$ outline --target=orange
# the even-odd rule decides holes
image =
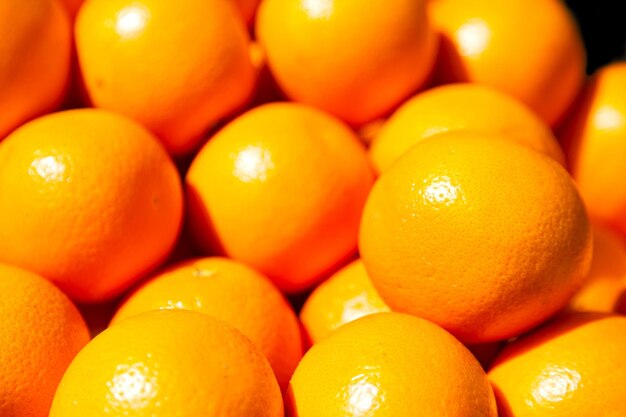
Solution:
[[[500,417],[526,416],[530,417],[593,416],[618,416],[626,414],[626,388],[623,383],[626,371],[621,365],[626,347],[626,317],[601,313],[579,313],[568,315],[509,345],[496,360],[488,374],[497,397]]]
[[[176,240],[182,218],[182,194],[179,176],[174,165],[157,139],[142,127],[129,119],[103,110],[83,109],[51,114],[27,123],[6,138],[0,146],[0,260],[36,272],[53,281],[75,300],[90,302],[112,298],[165,259]]]
[[[457,340],[441,328],[425,320],[400,313],[380,313],[363,317],[340,328],[311,348],[302,359],[291,381],[286,406],[288,417],[375,416],[379,417],[416,416],[435,416],[460,417],[473,416],[496,417],[496,406],[493,393],[486,376],[480,365],[468,350]]]
[[[386,114],[424,84],[434,63],[437,44],[437,38],[427,16],[426,0],[394,0],[373,2],[321,0],[264,0],[259,7],[256,23],[257,38],[265,50],[268,64],[278,83],[287,96],[294,100],[316,106],[354,125],[360,125]]]
[[[283,417],[283,410],[281,394],[269,364],[257,348],[241,333],[217,319],[195,312],[175,310],[151,312],[126,320],[104,331],[90,342],[76,357],[63,377],[53,401],[50,417],[97,417],[106,416],[161,417],[172,416],[185,417],[208,416],[250,417]]]
[[[384,171],[413,145],[422,139],[444,132],[460,130],[470,130],[479,132],[504,134],[503,138],[512,140],[545,154],[563,165],[565,160],[562,149],[548,126],[533,112],[515,98],[489,87],[477,84],[459,83],[434,88],[419,94],[403,104],[382,127],[371,144],[370,156],[374,165],[378,172]]]
[[[17,127],[28,120],[52,110],[60,104],[67,88],[70,70],[71,30],[69,20],[66,12],[57,0],[1,0],[0,5],[0,77],[0,140]]]
[[[380,297],[373,286],[369,278],[361,260],[356,260],[338,271],[321,284],[309,295],[300,312],[300,318],[303,326],[311,343],[316,343],[343,325],[366,315],[383,312],[388,312],[389,308]]]
[[[116,111],[137,120],[154,132],[163,142],[170,153],[181,154],[189,152],[196,147],[206,130],[244,104],[253,90],[256,70],[250,53],[250,41],[243,21],[231,0],[88,0],[81,9],[76,22],[76,38],[78,58],[87,93],[94,106]]]
[[[588,83],[577,106],[565,126],[562,140],[572,175],[577,183],[581,194],[591,217],[618,230],[622,235],[626,235],[626,190],[616,180],[626,174],[626,146],[624,140],[626,133],[626,98],[624,94],[626,87],[626,62],[619,62],[601,68]]]
[[[434,0],[429,3],[435,27],[439,30],[442,38],[438,68],[438,78],[444,82],[457,81],[467,81],[485,84],[503,91],[519,99],[540,115],[551,126],[558,125],[574,100],[584,78],[586,58],[583,43],[574,19],[562,1],[530,0]]]
[[[609,312],[614,311],[626,290],[626,247],[620,236],[611,231],[595,224],[593,228],[594,242],[593,256],[590,271],[583,287],[573,298],[570,303],[570,307],[575,310]]]
[[[0,307],[2,314],[0,321],[0,415],[4,417],[47,417],[55,391],[66,369],[75,355],[89,340],[88,330],[77,309],[64,294],[43,278],[35,274],[0,263],[0,290],[4,295],[0,300]]]
[[[338,266],[355,252],[361,211],[373,180],[373,174],[364,149],[355,134],[339,121],[319,110],[297,103],[272,103],[257,107],[234,120],[212,138],[198,154],[192,163],[186,178],[190,229],[194,237],[207,253],[217,252],[248,264],[273,280],[281,290],[296,292],[311,286],[322,276]]]
[[[477,133],[451,132],[422,140],[379,177],[370,194],[364,210],[360,233],[360,253],[372,282],[385,302],[393,309],[426,318],[442,326],[466,343],[475,344],[509,338],[529,329],[543,321],[565,305],[582,284],[589,268],[592,249],[592,236],[584,207],[573,182],[563,167],[544,155],[513,142]]]
[[[214,257],[187,261],[171,267],[157,274],[143,284],[126,298],[111,321],[112,325],[146,311],[165,309],[185,309],[207,314],[225,321],[239,330],[251,340],[267,358],[273,369],[280,386],[285,389],[292,374],[303,353],[299,324],[295,314],[286,300],[268,279],[247,266],[226,258]]]

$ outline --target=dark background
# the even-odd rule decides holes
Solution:
[[[590,75],[599,67],[613,61],[626,58],[626,14],[620,9],[626,5],[622,0],[565,0],[566,3],[577,19],[585,44],[588,62],[587,71]]]

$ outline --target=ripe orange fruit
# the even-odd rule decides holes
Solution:
[[[244,104],[253,90],[256,70],[251,59],[249,37],[244,23],[231,0],[188,0],[183,2],[172,0],[89,0],[82,7],[76,21],[76,38],[78,58],[88,95],[94,106],[116,111],[139,121],[155,133],[171,153],[182,154],[193,150],[208,128]]]
[[[160,416],[194,417],[199,416],[260,417],[283,417],[283,409],[280,391],[267,360],[245,336],[220,320],[195,312],[176,310],[146,313],[124,321],[107,329],[95,338],[78,354],[67,370],[54,397],[49,417]]]
[[[437,38],[427,17],[426,0],[394,0],[382,2],[371,2],[366,5],[359,1],[264,0],[259,7],[256,23],[257,38],[265,50],[269,66],[279,85],[291,99],[316,106],[354,125],[360,125],[382,116],[390,111],[421,86],[430,72],[436,56]]]
[[[70,68],[71,32],[69,20],[66,12],[57,0],[1,0],[0,5],[0,70],[0,140],[17,127],[28,120],[52,110],[60,104],[67,88]]]
[[[626,98],[624,94],[626,87],[626,62],[620,62],[603,67],[595,74],[586,87],[580,100],[564,128],[562,140],[571,173],[578,185],[581,194],[591,217],[620,231],[622,235],[626,235],[626,190],[615,180],[622,177],[626,171],[626,147],[623,139],[626,134]]]
[[[361,210],[373,181],[373,175],[364,149],[355,134],[336,119],[314,108],[294,103],[272,103],[257,107],[234,120],[212,138],[196,156],[187,174],[188,212],[192,234],[207,253],[217,252],[248,264],[272,279],[283,290],[293,292],[305,289],[350,256],[355,251]]]
[[[286,403],[287,417],[334,417],[339,415],[354,416],[445,416],[454,417],[477,416],[496,417],[496,406],[493,393],[486,376],[479,363],[461,343],[441,328],[425,320],[399,313],[380,313],[363,317],[342,327],[312,347],[302,359],[291,381]]]
[[[500,417],[525,416],[548,416],[552,417],[571,416],[617,416],[626,414],[626,406],[623,401],[626,396],[626,388],[623,383],[626,373],[621,365],[626,347],[626,317],[601,313],[578,313],[565,316],[529,335],[510,344],[496,360],[489,374],[497,398]]]
[[[137,289],[124,300],[112,321],[112,325],[146,311],[165,309],[186,309],[210,315],[225,321],[246,335],[263,353],[272,367],[281,388],[285,388],[303,353],[302,340],[298,321],[290,305],[269,280],[252,269],[235,261],[225,258],[213,257],[188,261],[171,267],[157,274]]]
[[[27,123],[0,143],[0,260],[38,273],[54,282],[75,300],[91,302],[113,297],[165,259],[176,240],[182,218],[182,194],[179,176],[174,165],[157,139],[142,127],[129,119],[103,110],[83,109],[51,114]]]
[[[0,290],[4,295],[0,300],[0,307],[2,314],[0,321],[0,415],[8,417],[47,417],[56,388],[71,360],[89,340],[88,330],[77,309],[64,294],[40,276],[5,264],[0,264]]]
[[[426,318],[444,327],[464,342],[474,344],[509,338],[535,326],[563,307],[583,283],[591,260],[592,236],[584,208],[573,182],[565,170],[551,158],[507,140],[490,138],[479,133],[450,132],[421,141],[380,176],[370,194],[364,210],[360,233],[360,253],[371,280],[383,299],[392,309]]]
[[[388,307],[380,297],[373,286],[369,278],[361,260],[356,260],[338,271],[321,284],[309,295],[300,312],[300,318],[303,326],[311,343],[316,343],[343,325],[366,315],[390,311]]]
[[[593,228],[594,242],[593,256],[589,273],[584,285],[570,302],[570,307],[575,310],[588,311],[613,312],[626,292],[626,247],[620,236],[611,231],[595,224]]]
[[[545,154],[563,165],[565,159],[560,145],[547,125],[534,113],[523,104],[510,96],[487,86],[467,83],[459,83],[434,88],[419,94],[403,104],[382,127],[372,142],[370,149],[370,157],[378,172],[384,171],[413,145],[420,140],[443,132],[461,130],[470,130],[478,132],[502,134],[501,138],[512,140]]]
[[[563,2],[539,0],[512,0],[504,2],[497,0],[434,0],[429,3],[431,16],[442,37],[437,77],[446,82],[470,81],[488,85],[506,92],[519,99],[539,114],[548,124],[555,126],[560,122],[574,100],[582,83],[585,72],[585,50],[575,21]]]

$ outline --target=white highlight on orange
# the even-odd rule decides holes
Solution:
[[[332,14],[334,10],[334,0],[302,0],[302,7],[311,18],[321,19],[325,18],[329,18]]]
[[[487,24],[482,19],[471,19],[460,27],[457,31],[456,35],[460,51],[463,56],[471,57],[480,55],[488,46],[491,36],[491,32]]]
[[[150,17],[149,11],[141,5],[133,4],[119,11],[116,17],[115,28],[116,32],[123,38],[130,39],[135,38],[141,34],[145,28]]]
[[[269,171],[275,168],[272,159],[271,154],[269,151],[258,146],[250,145],[236,155],[233,174],[243,182],[264,181],[267,179]]]

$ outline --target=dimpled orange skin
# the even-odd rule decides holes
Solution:
[[[302,359],[291,381],[285,405],[288,417],[387,416],[497,417],[493,392],[479,363],[461,343],[441,328],[423,319],[399,313],[380,313],[363,317],[340,328],[311,348]]]
[[[246,417],[283,417],[283,408],[280,390],[269,365],[259,350],[241,333],[220,320],[195,312],[179,310],[167,310],[146,313],[129,319],[109,328],[92,340],[77,356],[62,379],[53,401],[50,417],[102,417],[106,416],[165,417],[173,416],[184,417],[211,416]]]
[[[206,130],[244,104],[253,90],[256,73],[250,54],[250,42],[244,23],[235,6],[230,0],[190,0],[182,2],[171,0],[88,0],[81,9],[76,22],[76,38],[78,58],[87,93],[94,106],[113,110],[139,121],[155,133],[163,142],[170,153],[179,154],[190,152],[199,142]]]
[[[563,2],[539,0],[513,0],[504,2],[497,0],[434,0],[429,3],[434,26],[440,31],[442,38],[437,76],[441,81],[470,81],[488,85],[506,92],[519,99],[533,109],[551,126],[558,125],[574,100],[583,82],[586,58],[583,43],[574,19]]]
[[[602,313],[574,313],[565,316],[510,344],[497,359],[488,374],[497,397],[500,417],[526,416],[530,417],[601,416],[620,416],[626,414],[626,388],[623,383],[626,373],[623,365],[623,354],[626,349],[626,317]]]
[[[56,388],[72,359],[89,340],[89,332],[77,309],[65,295],[42,277],[12,266],[0,264],[0,291],[7,296],[0,298],[0,306],[3,316],[0,322],[0,415],[10,417],[47,417]]]
[[[360,1],[267,0],[262,2],[257,13],[256,28],[257,37],[265,50],[268,64],[282,90],[293,100],[313,105],[331,113],[352,125],[360,125],[382,116],[419,88],[425,81],[434,63],[438,39],[426,14],[426,0],[395,0],[368,3],[366,8]]]
[[[0,260],[37,272],[55,283],[74,299],[84,302],[101,301],[115,296],[165,259],[176,240],[182,217],[182,193],[180,179],[174,165],[157,139],[136,122],[104,110],[80,109],[47,115],[22,126],[0,143]]]
[[[388,307],[380,297],[373,286],[369,278],[361,260],[356,260],[339,270],[316,288],[308,297],[300,312],[300,319],[305,330],[309,341],[314,344],[328,335],[338,328],[365,315],[390,311]]]
[[[566,305],[570,298],[582,285],[591,261],[592,237],[585,210],[573,182],[565,170],[550,158],[510,141],[470,132],[451,132],[421,141],[381,175],[371,192],[364,210],[359,239],[361,256],[372,282],[385,302],[393,309],[426,318],[442,326],[466,343],[475,344],[509,338],[535,326]]]
[[[157,274],[134,291],[124,300],[113,318],[111,326],[128,318],[147,311],[163,309],[186,309],[210,315],[225,321],[239,330],[257,346],[268,360],[273,369],[281,388],[285,389],[294,370],[303,353],[302,341],[298,320],[291,307],[278,290],[268,279],[245,265],[226,258],[212,257],[187,261],[171,267]]]
[[[545,122],[523,104],[511,96],[485,85],[466,83],[458,83],[432,88],[415,96],[400,107],[383,126],[372,142],[369,152],[374,167],[380,172],[385,170],[414,144],[420,140],[443,132],[461,130],[471,130],[479,132],[504,134],[503,138],[509,139],[550,156],[564,166],[565,158],[560,145]]]
[[[614,312],[621,299],[626,300],[624,293],[626,292],[626,246],[620,236],[614,232],[595,224],[593,228],[594,240],[593,256],[590,270],[584,285],[572,299],[569,305],[572,310],[582,311]]]
[[[621,178],[625,172],[626,147],[623,142],[626,131],[626,98],[623,92],[626,90],[626,63],[621,62],[605,66],[594,75],[587,85],[581,99],[564,127],[562,141],[568,161],[570,170],[578,186],[591,217],[620,231],[621,235],[626,235],[626,190],[617,183],[615,178]]]
[[[220,253],[248,264],[270,278],[282,290],[292,292],[306,289],[354,253],[362,208],[373,181],[373,174],[364,149],[355,134],[335,118],[309,106],[293,103],[273,103],[258,107],[240,116],[215,135],[196,156],[186,176],[189,226],[192,234],[207,253]]]
[[[0,5],[0,61],[0,125],[0,140],[16,127],[30,119],[52,110],[60,104],[66,91],[69,79],[70,63],[71,30],[68,15],[57,0],[1,0]]]

